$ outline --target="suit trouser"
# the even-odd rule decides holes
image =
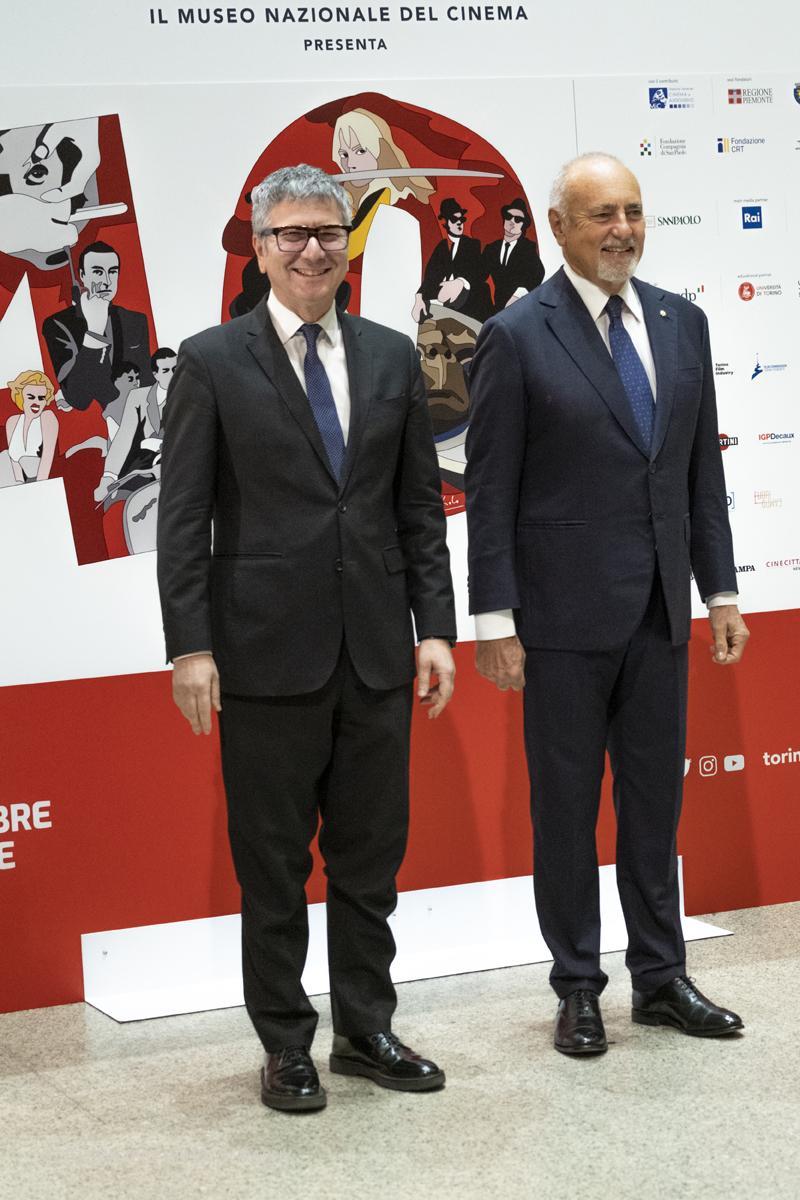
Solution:
[[[657,572],[645,616],[629,643],[618,650],[603,652],[527,650],[524,718],[534,836],[534,890],[541,932],[555,959],[549,980],[560,998],[581,987],[601,992],[608,979],[600,967],[600,917],[596,828],[607,748],[614,778],[613,793],[617,821],[616,876],[629,939],[626,959],[634,985],[647,992],[685,972],[685,949],[681,926],[676,839],[683,789],[688,673],[688,645],[672,646],[660,580]]]
[[[228,806],[230,847],[242,893],[243,980],[246,1008],[266,1049],[272,1052],[289,1045],[311,1045],[318,1018],[300,982],[309,943],[305,885],[314,862],[309,848],[321,818],[319,846],[326,865],[328,955],[334,1031],[348,1037],[389,1030],[397,996],[389,974],[396,947],[387,920],[397,904],[395,877],[404,857],[408,827],[408,766],[413,684],[386,691],[371,690],[359,679],[344,647],[332,678],[317,692],[289,697],[241,697],[223,694],[220,724],[223,774]]]

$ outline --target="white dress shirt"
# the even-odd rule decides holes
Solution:
[[[334,302],[327,313],[316,322],[323,329],[317,340],[318,356],[328,377],[343,435],[345,446],[348,439],[351,401],[344,343]],[[282,304],[271,290],[267,303],[267,308],[274,327],[302,387],[306,391],[304,368],[306,349],[305,337],[300,330],[304,320]]]
[[[648,377],[655,402],[658,394],[654,361],[640,301],[632,281],[627,281],[619,293],[623,302],[622,313],[622,322],[631,339]],[[608,334],[609,316],[604,310],[610,296],[596,285],[578,274],[565,261],[563,270],[586,306],[607,348],[611,352]],[[475,615],[476,640],[492,640],[516,635],[516,629],[512,609],[508,609]],[[715,594],[706,598],[706,604],[708,608],[737,602],[737,592]]]

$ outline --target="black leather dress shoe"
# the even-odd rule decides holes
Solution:
[[[572,1055],[594,1055],[606,1052],[607,1042],[599,1005],[599,997],[595,992],[585,989],[579,989],[563,998],[559,1003],[554,1036],[554,1047],[562,1053]]]
[[[309,1048],[305,1046],[285,1047],[277,1052],[266,1054],[265,1063],[261,1070],[261,1094],[263,1103],[269,1107],[282,1110],[309,1110],[324,1108],[327,1102],[326,1092],[320,1085],[318,1075],[310,1055]]]
[[[334,1034],[332,1052],[330,1056],[330,1069],[333,1073],[364,1076],[385,1088],[404,1091],[421,1091],[441,1087],[445,1082],[445,1073],[433,1062],[423,1058],[401,1043],[392,1032],[380,1032],[349,1038]]]
[[[631,1017],[634,1022],[647,1025],[665,1025],[674,1027],[691,1036],[702,1037],[711,1037],[731,1034],[744,1028],[741,1018],[733,1012],[716,1006],[694,987],[693,983],[685,976],[678,976],[653,992],[643,993],[633,989]]]

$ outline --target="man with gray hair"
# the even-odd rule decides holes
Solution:
[[[326,866],[328,954],[334,1036],[331,1071],[367,1077],[387,1088],[420,1092],[444,1084],[444,1072],[403,1045],[390,1029],[396,997],[389,970],[396,948],[388,921],[396,905],[396,877],[407,837],[409,736],[415,672],[419,701],[436,718],[453,693],[455,621],[440,485],[424,385],[415,348],[405,335],[336,310],[335,294],[347,271],[351,209],[345,191],[320,170],[302,164],[273,173],[252,192],[253,246],[272,291],[252,312],[183,342],[165,410],[158,572],[175,701],[196,734],[212,732],[211,709],[218,711],[231,848],[242,895],[243,978],[246,1006],[266,1051],[261,1094],[265,1105],[286,1111],[322,1108],[327,1100],[309,1052],[318,1018],[301,984],[308,943],[305,885],[313,864],[309,847],[320,823],[319,846]],[[412,612],[419,642],[418,669],[415,663]]]
[[[553,278],[484,325],[469,374],[473,415],[468,436],[466,481],[471,611],[476,614],[476,670],[502,688],[524,689],[524,724],[534,832],[534,886],[539,923],[554,960],[550,981],[559,998],[554,1045],[565,1054],[598,1054],[608,1048],[598,998],[608,980],[600,965],[599,881],[595,835],[606,749],[611,763],[617,819],[617,880],[628,932],[627,962],[633,981],[632,1020],[645,1025],[670,1025],[693,1037],[727,1034],[743,1028],[740,1018],[706,999],[687,978],[680,912],[676,835],[683,790],[691,572],[708,606],[715,664],[738,662],[749,634],[736,606],[736,579],[720,450],[707,318],[683,298],[633,278],[644,245],[645,225],[638,182],[618,159],[594,152],[567,163],[554,183],[548,220],[566,261]]]

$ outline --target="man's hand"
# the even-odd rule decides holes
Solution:
[[[710,647],[715,664],[726,665],[738,662],[741,658],[750,635],[737,606],[732,604],[715,606],[709,609],[709,619],[715,642]]]
[[[415,295],[415,302],[411,314],[414,321],[419,324],[429,316],[424,298],[420,292]]]
[[[81,309],[87,324],[87,330],[89,334],[96,334],[99,338],[104,336],[107,323],[110,302],[99,295],[83,291],[81,295]]]
[[[443,305],[448,305],[458,300],[464,288],[464,284],[462,279],[457,279],[444,281],[440,286],[438,294],[438,302]]]
[[[173,675],[173,698],[182,713],[190,723],[193,731],[197,736],[201,733],[210,734],[212,730],[211,707],[221,713],[219,675],[213,657],[209,654],[197,654],[178,659],[174,664]]]
[[[417,691],[421,704],[429,707],[428,718],[437,718],[451,699],[454,689],[455,666],[450,646],[446,640],[435,638],[425,638],[419,643]],[[438,683],[432,687],[430,682],[432,673],[438,677]]]
[[[525,661],[525,652],[518,637],[515,635],[510,637],[476,641],[475,656],[475,666],[479,674],[495,683],[502,692],[510,687],[517,692],[525,687],[524,667]]]

